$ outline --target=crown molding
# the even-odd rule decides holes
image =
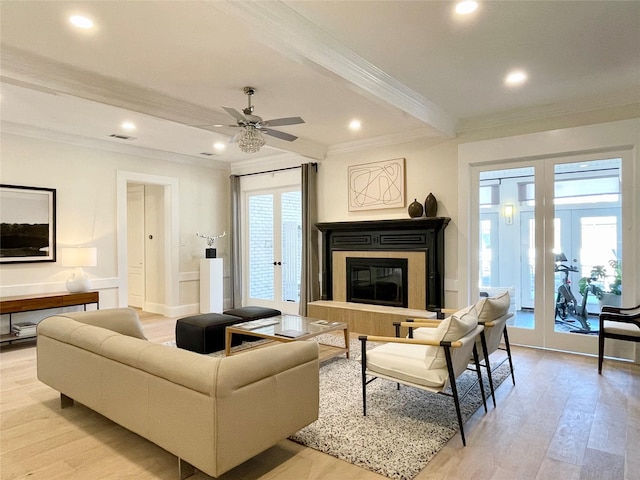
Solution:
[[[408,87],[345,46],[281,1],[242,1],[226,0],[215,2],[214,6],[249,23],[256,29],[261,31],[260,39],[264,42],[268,37],[272,48],[299,61],[311,62],[363,90],[376,99],[391,105],[422,121],[440,133],[453,138],[456,133],[457,120],[434,103]]]
[[[501,127],[554,118],[565,117],[593,112],[618,110],[626,118],[640,115],[640,97],[636,89],[613,92],[607,95],[602,95],[571,99],[566,101],[529,108],[496,113],[491,115],[473,117],[460,120],[459,129],[459,134],[481,130]]]
[[[0,121],[0,131],[4,134],[8,134],[51,141],[105,151],[137,156],[146,158],[190,165],[218,170],[229,171],[229,163],[210,157],[206,159],[144,147],[91,138],[12,122]]]
[[[332,146],[327,150],[327,155],[338,155],[379,148],[408,143],[418,141],[437,138],[443,138],[434,136],[432,130],[427,128],[413,130],[356,141],[343,143]]]
[[[148,115],[153,117],[218,133],[231,137],[237,132],[230,128],[221,128],[205,127],[207,125],[228,123],[229,119],[228,115],[213,109],[204,107],[126,82],[66,65],[35,54],[4,45],[0,51],[1,81],[25,88],[55,95],[68,95]],[[300,138],[294,142],[287,142],[267,135],[267,146],[280,150],[290,151],[317,159],[325,158],[326,146],[307,139]]]

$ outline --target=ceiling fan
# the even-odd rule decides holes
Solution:
[[[255,153],[266,143],[260,134],[269,135],[290,142],[295,140],[299,137],[277,130],[270,127],[279,126],[293,125],[305,123],[303,119],[299,117],[291,117],[268,120],[264,120],[260,117],[253,114],[254,108],[251,102],[251,98],[255,93],[255,88],[251,87],[244,87],[243,91],[248,97],[248,106],[242,110],[242,113],[235,109],[230,107],[222,107],[227,113],[236,119],[237,125],[226,125],[229,127],[239,127],[243,129],[231,139],[230,143],[238,143],[241,150],[246,153]]]

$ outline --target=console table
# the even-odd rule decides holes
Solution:
[[[35,295],[16,296],[0,298],[0,314],[9,314],[9,334],[0,335],[0,343],[11,342],[35,337],[35,335],[19,337],[12,333],[13,314],[41,310],[83,305],[85,311],[88,304],[95,304],[99,310],[99,291],[90,291],[92,292],[74,293],[70,293],[66,292]]]

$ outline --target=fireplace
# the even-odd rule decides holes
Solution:
[[[322,284],[321,299],[341,302],[364,303],[394,302],[394,306],[405,306],[411,310],[444,307],[444,231],[450,219],[446,217],[429,217],[431,218],[317,223],[316,227],[322,232]],[[351,274],[347,275],[347,260],[353,257],[368,259],[369,267],[363,267],[356,261],[356,282],[351,282]],[[403,268],[407,278],[401,280],[401,287],[396,284],[397,269],[403,270],[402,266],[392,266],[380,261],[383,257],[394,262],[402,258],[409,266]],[[362,280],[370,275],[373,280]],[[394,278],[393,285],[387,280]],[[408,294],[408,301],[403,298]],[[392,268],[392,273],[386,270]]]
[[[400,307],[407,307],[408,303],[407,274],[408,270],[408,260],[401,258],[378,258],[346,257],[346,301],[351,302]]]

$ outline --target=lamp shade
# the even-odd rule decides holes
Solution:
[[[61,265],[67,267],[80,267],[97,266],[97,249],[94,247],[66,247],[61,249]]]

